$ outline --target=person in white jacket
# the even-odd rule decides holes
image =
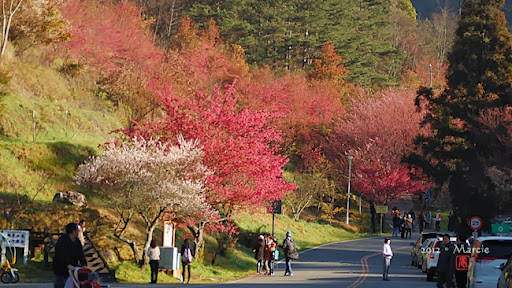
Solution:
[[[385,281],[389,281],[388,277],[389,269],[393,255],[393,253],[390,245],[391,241],[391,239],[386,237],[384,242],[383,249],[383,280]]]
[[[150,262],[149,262],[151,270],[151,283],[157,283],[157,279],[158,269],[160,257],[160,250],[157,242],[154,238],[151,243],[151,245],[148,250],[148,255]]]

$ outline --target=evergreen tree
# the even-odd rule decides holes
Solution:
[[[364,1],[354,0],[342,1],[332,0],[327,3],[326,11],[329,11],[322,35],[323,39],[334,44],[338,53],[345,59],[347,68],[350,72],[347,79],[356,84],[369,87],[380,87],[390,85],[396,85],[400,79],[404,55],[403,51],[393,48],[391,29],[393,9],[401,9],[392,5],[391,0],[378,0]]]
[[[512,102],[512,55],[511,36],[506,26],[505,16],[501,9],[505,0],[465,0],[453,48],[448,57],[450,65],[447,73],[448,87],[439,95],[435,95],[431,89],[421,88],[418,94],[417,105],[426,109],[425,124],[430,125],[431,135],[418,136],[417,142],[420,153],[410,155],[408,161],[424,169],[426,173],[433,177],[438,187],[447,184],[459,225],[459,232],[470,232],[466,221],[472,216],[479,215],[484,221],[485,227],[489,228],[490,218],[497,213],[498,191],[493,183],[485,173],[492,150],[496,148],[492,145],[483,145],[477,138],[484,128],[479,120],[482,114],[495,108],[504,107]]]

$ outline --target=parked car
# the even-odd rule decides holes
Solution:
[[[480,288],[495,287],[497,284],[501,273],[500,269],[507,261],[512,253],[512,237],[508,236],[488,236],[477,238],[473,244],[472,248],[472,252],[469,264],[468,277],[468,288]]]
[[[512,268],[511,264],[512,260],[512,256],[510,257],[509,257],[506,263],[504,263],[500,264],[501,275],[499,276],[497,287],[500,288],[512,288]]]
[[[423,245],[427,239],[431,239],[439,237],[441,237],[441,234],[433,232],[424,232],[426,233],[422,233],[421,237],[415,242],[410,245],[413,246],[411,250],[411,265],[412,265],[418,268],[421,268],[422,264],[422,249],[421,249]]]
[[[437,266],[440,253],[439,246],[442,242],[442,238],[437,238],[430,242],[430,243],[426,250],[429,253],[424,255],[423,260],[422,268],[427,274],[427,281],[432,281],[437,274]],[[452,236],[451,235],[450,240],[452,244],[456,242],[456,237]]]
[[[430,239],[426,239],[424,243],[422,244],[420,257],[418,260],[420,261],[421,265],[420,265],[423,272],[426,273],[428,272],[426,267],[426,258],[430,257],[431,248],[431,244],[436,241],[438,240],[442,240],[439,238],[428,238]]]

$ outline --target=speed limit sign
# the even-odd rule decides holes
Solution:
[[[471,218],[470,217],[469,224],[470,228],[475,231],[481,229],[483,224],[482,219],[479,217],[475,216]]]

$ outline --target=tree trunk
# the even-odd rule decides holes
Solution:
[[[204,243],[204,230],[207,223],[208,222],[202,222],[202,221],[197,225],[197,229],[196,227],[188,226],[189,230],[194,234],[194,245],[195,243],[194,252],[194,260],[197,262],[201,262],[203,258],[203,248],[202,250]]]
[[[19,0],[19,2],[15,4],[15,0],[11,0],[9,4],[9,11],[7,16],[6,12],[7,13],[5,5],[6,5],[5,0],[3,0],[2,3],[3,22],[2,37],[1,45],[0,56],[4,55],[8,40],[9,33],[13,17],[21,5],[23,0]]]
[[[175,19],[174,20],[175,8],[176,0],[173,0],[171,5],[170,14],[170,19],[167,33],[167,37],[170,37],[172,33],[172,26],[174,25]]]
[[[120,220],[114,231],[114,236],[120,240],[128,244],[132,250],[132,251],[134,255],[134,260],[137,264],[140,262],[139,257],[138,247],[136,242],[130,239],[124,237],[124,233],[126,232],[127,227],[133,216],[134,211],[129,211],[127,212],[119,210],[118,211],[119,215],[120,213]]]
[[[146,239],[142,256],[141,267],[143,271],[149,262],[149,258],[147,255],[147,253],[152,241],[152,236],[158,222],[158,220],[155,224],[150,227],[147,228],[146,235]]]
[[[159,219],[164,210],[164,208],[162,208],[150,218],[148,216],[150,215],[145,214],[143,210],[139,213],[142,217],[144,220],[146,224],[146,239],[142,256],[142,258],[139,264],[143,270],[149,263],[149,258],[147,257],[147,253],[149,248],[151,244],[153,233],[155,229],[159,222]]]

